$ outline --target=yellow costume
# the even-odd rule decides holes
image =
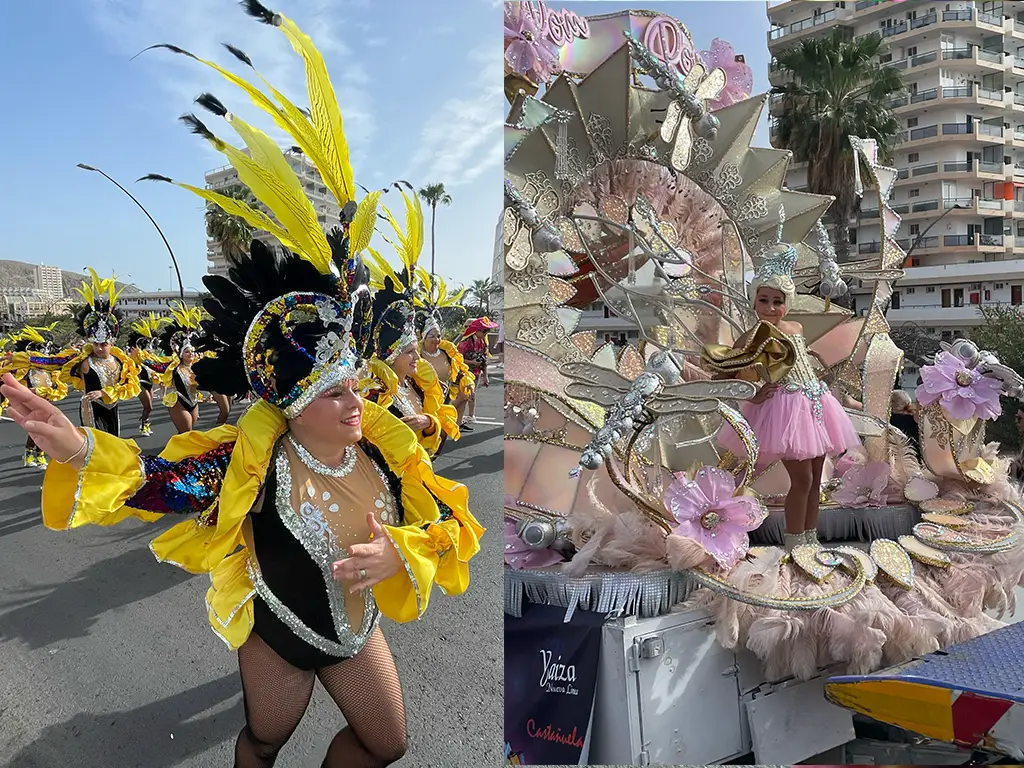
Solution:
[[[130,517],[152,522],[166,514],[195,514],[157,537],[150,546],[157,559],[212,578],[206,601],[211,628],[234,650],[254,632],[285,661],[300,669],[322,669],[357,654],[369,640],[380,614],[402,623],[418,618],[426,610],[434,582],[451,594],[464,593],[469,581],[468,561],[478,550],[483,529],[469,511],[466,486],[436,476],[414,433],[385,409],[363,401],[361,441],[345,447],[339,467],[324,466],[303,447],[288,425],[314,403],[331,409],[335,398],[357,403],[351,387],[365,376],[356,350],[366,347],[369,325],[354,321],[367,316],[369,274],[361,258],[373,232],[381,190],[358,200],[341,119],[321,55],[289,19],[253,5],[250,11],[285,35],[306,60],[311,110],[307,114],[275,91],[276,105],[244,81],[205,61],[253,97],[313,162],[344,211],[345,229],[325,234],[300,181],[274,140],[231,113],[214,97],[205,93],[197,103],[226,120],[247,145],[247,153],[222,141],[194,115],[186,119],[192,130],[226,155],[244,183],[274,218],[246,203],[203,188],[179,185],[277,237],[287,250],[278,254],[257,240],[225,277],[206,275],[210,319],[204,323],[203,355],[193,366],[200,389],[236,396],[253,392],[258,398],[236,424],[173,436],[159,456],[142,456],[134,443],[88,429],[84,470],[56,464],[44,478],[43,507],[44,524],[53,529],[113,524]],[[347,544],[370,538],[369,510],[402,560],[400,572],[359,593],[355,607],[331,567],[348,557]],[[178,325],[196,326],[181,310]]]

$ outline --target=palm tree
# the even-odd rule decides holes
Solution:
[[[219,244],[222,252],[226,257],[237,258],[247,253],[253,238],[254,230],[252,226],[237,216],[228,213],[213,203],[207,205],[205,216],[207,235]],[[245,202],[254,207],[258,205],[251,191],[243,185],[234,185],[216,191],[228,197]]]
[[[443,183],[434,183],[426,186],[418,191],[419,196],[430,205],[431,211],[431,263],[430,274],[435,275],[435,227],[436,209],[439,204],[446,206],[450,205],[452,201],[451,197],[446,191]]]
[[[839,28],[828,36],[816,39],[806,39],[775,55],[779,68],[792,76],[787,83],[772,88],[772,94],[782,96],[783,110],[776,123],[777,146],[792,150],[795,162],[808,162],[808,192],[833,196],[835,200],[829,210],[836,229],[835,246],[840,262],[848,259],[850,247],[848,222],[858,204],[851,180],[853,154],[849,139],[850,135],[877,141],[880,161],[891,162],[895,146],[901,141],[902,125],[889,106],[892,99],[905,90],[900,70],[877,62],[877,57],[885,51],[882,37],[876,32],[850,41]]]
[[[473,280],[465,295],[473,302],[472,306],[480,308],[486,314],[489,310],[491,296],[501,289],[489,278]]]

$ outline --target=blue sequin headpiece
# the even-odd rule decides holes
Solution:
[[[755,278],[758,282],[764,282],[776,277],[784,277],[792,279],[798,256],[794,246],[785,243],[781,243],[774,248],[772,253],[765,257],[756,273]]]

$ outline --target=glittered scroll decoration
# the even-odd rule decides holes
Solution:
[[[874,289],[870,305],[853,356],[861,349],[866,350],[863,383],[864,389],[863,400],[866,413],[887,425],[891,415],[891,390],[902,367],[903,355],[889,337],[889,326],[884,317],[892,295],[894,282],[903,277],[902,267],[906,259],[906,254],[895,238],[901,219],[889,203],[898,174],[897,169],[879,164],[877,142],[873,139],[862,139],[851,135],[850,140],[854,157],[854,185],[857,196],[863,197],[865,186],[862,171],[866,170],[868,179],[876,192],[880,221],[882,246],[876,263],[866,268],[863,263],[857,265],[858,277],[865,280],[874,280]],[[887,460],[889,448],[885,435],[865,438],[865,447],[872,460]]]

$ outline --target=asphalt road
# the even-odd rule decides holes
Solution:
[[[156,562],[146,546],[149,540],[175,521],[148,525],[132,520],[113,528],[83,527],[67,533],[44,530],[39,511],[41,472],[22,468],[23,439],[14,424],[0,422],[0,765],[16,768],[208,768],[232,766],[234,740],[244,721],[236,659],[208,626],[204,598],[209,580]],[[434,462],[438,474],[468,484],[473,512],[488,530],[481,553],[472,561],[472,583],[468,594],[450,598],[435,592],[424,619],[404,626],[384,621],[384,632],[394,652],[404,687],[410,736],[408,753],[399,766],[471,767],[502,762],[503,684],[501,526],[502,472],[501,381],[478,395],[478,426]],[[342,723],[339,711],[318,685],[308,712],[277,763],[284,768],[312,768],[321,764],[327,745]],[[145,452],[157,452],[173,431],[165,410],[156,408],[153,436],[138,441]],[[139,409],[134,401],[121,414],[125,436],[132,437]],[[201,428],[214,426],[217,409],[211,405],[201,411]],[[69,399],[64,406],[70,414],[75,404]]]

